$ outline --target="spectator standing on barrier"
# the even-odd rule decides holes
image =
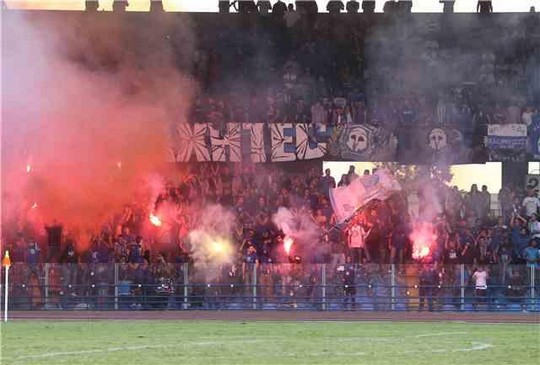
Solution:
[[[478,306],[478,304],[485,303],[487,296],[487,292],[488,286],[487,288],[488,273],[484,266],[479,266],[477,270],[473,273],[472,278],[474,282],[475,288],[475,299],[474,308],[476,309]]]
[[[70,289],[70,291],[74,289],[72,286],[76,284],[78,268],[79,257],[75,249],[75,244],[69,240],[60,258],[60,262],[62,265],[62,274],[64,290]]]
[[[355,308],[356,287],[355,280],[355,266],[353,260],[351,256],[347,256],[345,265],[344,266],[343,278],[344,298],[344,309],[349,309],[354,310]]]
[[[32,277],[34,277],[38,285],[42,285],[42,272],[40,267],[41,259],[41,250],[39,245],[36,240],[32,237],[30,237],[26,246],[24,257],[24,261],[27,266],[25,272],[24,282],[29,285],[32,285]]]
[[[438,274],[434,265],[425,264],[422,269],[420,273],[419,284],[419,306],[418,311],[423,311],[426,300],[428,304],[428,309],[431,313],[435,307],[433,306],[434,298],[435,288],[438,283]]]
[[[157,308],[164,309],[166,308],[168,303],[169,297],[174,294],[174,289],[173,280],[174,276],[172,266],[166,262],[165,257],[163,253],[159,253],[156,258],[155,262],[151,269],[153,277],[155,280],[155,292],[158,297],[154,304]]]

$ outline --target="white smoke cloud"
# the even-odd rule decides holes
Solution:
[[[236,244],[233,240],[233,231],[236,222],[236,218],[233,212],[219,205],[210,205],[197,212],[193,212],[198,218],[198,222],[194,222],[193,228],[188,235],[190,247],[190,252],[195,264],[195,268],[204,268],[207,266],[217,266],[223,264],[232,263],[235,258],[236,252]]]

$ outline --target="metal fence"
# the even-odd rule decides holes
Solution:
[[[475,268],[462,265],[434,267],[427,268],[420,265],[386,265],[368,264],[364,265],[292,264],[245,264],[241,266],[227,266],[179,264],[69,264],[65,265],[55,264],[28,265],[17,263],[10,268],[10,309],[17,310],[203,310],[295,310],[425,311],[540,311],[540,269],[524,265],[495,265],[488,268],[487,290],[477,290],[473,275]]]

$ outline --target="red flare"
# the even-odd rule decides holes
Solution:
[[[155,226],[157,227],[161,227],[162,226],[162,222],[160,218],[157,216],[153,214],[150,214],[149,218],[151,223]]]
[[[417,260],[425,258],[431,255],[432,249],[436,244],[437,236],[434,225],[430,223],[423,222],[415,225],[413,231],[410,236],[413,245],[412,254],[413,259]]]
[[[290,237],[285,237],[284,240],[284,249],[287,254],[288,255],[289,255],[293,244],[293,239]]]

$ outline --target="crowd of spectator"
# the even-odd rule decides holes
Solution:
[[[62,248],[50,257],[51,248],[22,231],[11,249],[13,264],[26,263],[25,282],[29,283],[32,276],[42,278],[43,262],[60,263],[56,272],[56,288],[63,293],[72,292],[80,295],[80,285],[90,292],[98,292],[99,283],[111,283],[113,263],[119,264],[118,280],[138,284],[141,293],[146,290],[158,296],[160,305],[166,305],[166,297],[174,292],[173,282],[179,285],[184,281],[185,264],[189,266],[190,283],[210,283],[239,285],[235,295],[245,295],[243,285],[253,282],[253,267],[260,271],[259,282],[274,285],[277,279],[290,281],[281,285],[311,285],[313,291],[320,271],[317,265],[326,263],[331,287],[343,282],[345,299],[354,307],[356,292],[355,281],[376,277],[379,269],[395,263],[401,276],[405,275],[408,264],[425,265],[418,274],[422,293],[430,310],[432,286],[451,284],[458,266],[464,264],[474,285],[480,273],[497,276],[497,283],[526,282],[524,271],[515,267],[540,268],[540,224],[537,218],[540,206],[536,191],[529,189],[524,196],[521,190],[506,185],[499,193],[500,209],[492,209],[492,195],[484,185],[480,190],[474,184],[468,193],[432,180],[433,189],[419,191],[417,204],[412,203],[414,194],[398,194],[383,202],[377,202],[343,224],[337,224],[328,196],[328,188],[346,185],[373,172],[367,170],[358,174],[353,167],[336,182],[329,169],[321,177],[315,168],[300,174],[287,175],[276,169],[255,172],[246,167],[203,165],[181,184],[167,186],[157,200],[154,212],[159,212],[161,207],[175,207],[175,214],[162,217],[163,226],[147,231],[149,210],[129,206],[96,236],[88,249],[82,251],[76,237],[63,234],[61,223],[47,228],[49,244],[59,239]],[[200,217],[193,213],[208,204],[219,204],[234,214],[233,230],[229,241],[233,249],[229,260],[217,264],[191,255],[193,247],[188,232],[198,227]],[[273,222],[272,217],[283,206],[310,218],[317,242],[296,242],[288,255],[284,250],[284,235]],[[434,238],[427,257],[414,260],[411,234],[419,223],[432,223]],[[155,234],[165,232],[168,242],[164,245]],[[197,296],[197,285],[191,295]],[[151,284],[151,290],[143,287]]]
[[[433,24],[429,20],[409,23],[387,20],[376,25],[314,17],[308,22],[304,13],[283,23],[263,22],[235,28],[215,34],[211,31],[201,36],[194,71],[195,78],[203,85],[188,120],[193,123],[210,122],[219,127],[226,123],[265,122],[313,123],[316,127],[364,124],[387,128],[403,142],[401,147],[407,148],[407,133],[411,128],[444,126],[458,130],[465,146],[482,153],[488,124],[524,124],[528,126],[539,120],[538,69],[533,65],[538,64],[538,39],[527,20],[497,37],[493,37],[493,29],[506,24],[482,22],[465,29],[438,21]],[[294,5],[283,6],[284,17],[294,11]],[[474,33],[476,38],[465,37],[469,33]]]
[[[234,213],[234,228],[230,238],[240,261],[247,263],[268,263],[289,262],[290,257],[283,255],[283,234],[271,219],[281,206],[311,217],[320,249],[315,255],[299,247],[296,252],[310,262],[332,262],[335,266],[345,263],[345,256],[352,256],[355,263],[373,262],[402,264],[411,260],[412,248],[410,237],[416,221],[429,221],[434,224],[437,240],[430,257],[441,264],[480,264],[525,263],[535,266],[538,261],[538,249],[534,249],[540,236],[540,224],[537,220],[540,202],[535,191],[530,189],[525,196],[512,186],[506,186],[497,194],[500,207],[494,210],[491,201],[492,195],[484,185],[480,190],[475,184],[467,194],[434,181],[436,189],[420,190],[418,194],[399,194],[364,211],[349,222],[338,225],[329,198],[328,189],[338,186],[346,186],[358,176],[353,167],[337,181],[328,169],[320,177],[315,167],[303,174],[288,175],[277,169],[253,170],[260,167],[202,165],[180,184],[167,186],[155,203],[154,213],[162,212],[163,226],[148,230],[150,211],[142,207],[126,207],[124,212],[107,224],[85,252],[78,250],[77,238],[63,233],[60,223],[47,229],[48,242],[39,243],[26,232],[21,232],[12,250],[13,260],[33,264],[46,261],[68,263],[152,262],[162,245],[167,262],[187,261],[191,250],[189,233],[198,227],[205,206],[217,204]],[[353,233],[363,235],[364,240],[357,247],[350,237]],[[165,242],[159,237],[166,231]],[[45,256],[44,246],[51,247]],[[360,255],[355,247],[364,249]],[[362,175],[369,175],[371,171],[365,170]],[[52,249],[61,243],[62,249]]]

